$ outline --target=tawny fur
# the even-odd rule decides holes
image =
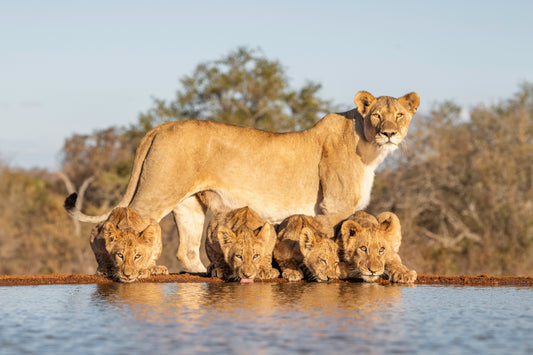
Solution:
[[[91,233],[90,244],[98,264],[97,274],[106,276],[116,281],[129,283],[155,274],[168,274],[167,267],[155,264],[162,251],[161,232],[159,224],[153,219],[142,219],[134,209],[118,207],[112,210],[111,214],[106,221],[95,226]]]
[[[243,207],[224,213],[219,213],[208,223],[206,241],[206,253],[211,263],[207,269],[211,276],[231,281],[243,279],[270,279],[279,277],[279,271],[272,267],[272,253],[276,240],[276,234],[273,226],[263,220],[252,210],[247,207]]]
[[[343,222],[337,240],[340,249],[341,269],[341,278],[361,278],[367,282],[373,282],[385,274],[391,282],[410,283],[414,282],[417,277],[416,271],[408,269],[402,262],[398,253],[401,242],[401,228],[399,218],[393,212],[385,212],[375,217],[360,210]]]
[[[293,214],[315,215],[323,231],[331,235],[333,226],[369,203],[375,169],[391,151],[395,150],[407,133],[410,121],[419,104],[417,93],[410,93],[398,99],[386,96],[376,98],[366,91],[360,91],[355,97],[356,109],[347,112],[328,114],[313,127],[302,132],[276,133],[207,121],[182,121],[165,123],[148,132],[138,147],[129,183],[124,196],[118,206],[135,208],[141,216],[159,221],[172,211],[180,234],[177,256],[185,271],[206,271],[198,257],[206,210],[195,195],[202,191],[211,191],[215,196],[212,208],[232,209],[248,206],[267,222],[276,223]],[[75,196],[66,199],[65,207],[69,214],[80,221],[97,223],[108,219],[109,213],[99,216],[87,216],[75,207]]]
[[[338,279],[340,272],[339,267],[338,248],[336,243],[324,234],[319,231],[319,226],[313,217],[302,215],[295,215],[287,218],[278,226],[278,238],[274,249],[273,256],[282,272],[282,277],[289,281],[297,281],[303,279],[307,273],[307,278],[320,282]]]

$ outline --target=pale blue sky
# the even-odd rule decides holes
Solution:
[[[198,63],[219,58],[239,46],[260,47],[267,58],[281,61],[293,87],[300,87],[308,79],[324,85],[319,95],[346,107],[353,107],[353,97],[358,90],[367,90],[376,95],[400,96],[414,90],[422,97],[420,112],[429,111],[434,103],[452,99],[466,110],[480,103],[490,104],[511,97],[523,81],[533,81],[533,1],[409,1],[231,1],[50,1],[0,1],[0,159],[12,166],[58,168],[58,155],[65,138],[74,133],[85,133],[115,125],[126,125],[136,122],[139,113],[151,107],[153,97],[172,100],[182,77],[191,74]]]

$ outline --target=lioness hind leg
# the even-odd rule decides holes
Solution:
[[[205,218],[204,211],[202,206],[194,195],[184,201],[173,210],[173,215],[179,234],[179,244],[176,256],[180,264],[182,271],[191,272],[207,272],[206,267],[200,257],[200,248],[202,244],[202,235],[204,227]]]

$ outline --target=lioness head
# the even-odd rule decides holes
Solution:
[[[268,259],[268,264],[271,264],[272,251],[276,238],[276,234],[273,226],[268,223],[265,223],[257,229],[251,229],[245,223],[234,231],[225,225],[219,225],[216,231],[216,235],[223,253],[225,261],[229,267],[231,272],[228,279],[232,280],[261,278],[261,267],[266,261],[262,259]]]
[[[401,242],[401,228],[399,220],[397,216],[390,212],[385,212],[379,215],[377,218],[364,212],[360,211],[342,223],[340,239],[343,260],[347,262],[354,269],[350,270],[352,276],[361,278],[367,282],[374,282],[385,273],[385,264],[397,255]]]
[[[369,142],[377,144],[380,148],[388,150],[394,150],[400,144],[407,133],[412,116],[415,114],[420,102],[419,96],[413,92],[397,99],[392,97],[382,96],[377,98],[365,91],[361,91],[356,94],[354,101],[360,114],[363,118],[365,139]]]
[[[91,246],[95,254],[98,264],[98,273],[109,277],[117,281],[129,283],[151,275],[149,268],[153,262],[154,251],[160,253],[160,246],[155,245],[158,237],[160,241],[161,230],[158,223],[153,220],[147,221],[140,217],[136,211],[130,208],[115,208],[107,221],[96,227],[91,238]]]
[[[301,230],[300,237],[300,249],[303,255],[303,263],[311,273],[311,277],[320,282],[338,279],[340,271],[339,269],[338,246],[331,238],[317,236],[310,228],[305,227]]]

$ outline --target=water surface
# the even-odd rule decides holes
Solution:
[[[67,285],[0,287],[0,353],[74,353],[81,354],[190,353],[278,354],[283,353],[405,353],[412,354],[443,353],[449,354],[476,353],[490,354],[513,353],[533,353],[533,287],[480,287],[419,285],[407,286],[352,283],[258,283],[241,285],[237,283],[212,284],[200,283],[162,284],[158,283],[116,284],[101,285]]]

